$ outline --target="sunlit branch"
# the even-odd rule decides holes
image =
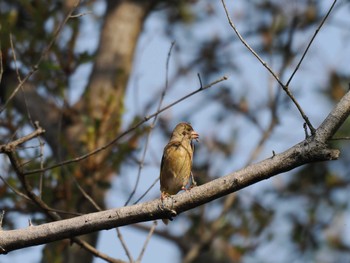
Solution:
[[[270,157],[260,162],[218,178],[200,186],[194,188],[190,191],[175,195],[168,199],[161,201],[158,199],[140,204],[113,209],[108,210],[50,223],[43,224],[38,226],[33,226],[29,229],[23,229],[6,231],[2,231],[0,237],[0,253],[5,254],[13,250],[41,244],[66,238],[72,238],[74,242],[79,242],[75,236],[136,223],[164,218],[175,214],[179,214],[229,194],[240,190],[253,184],[311,162],[316,162],[334,160],[339,158],[339,150],[328,148],[327,142],[344,122],[349,115],[350,111],[350,92],[348,92],[329,114],[322,124],[316,129],[316,136],[309,137],[285,151],[280,153],[275,153]],[[30,198],[32,197],[27,193]]]

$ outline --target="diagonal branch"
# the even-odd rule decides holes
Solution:
[[[156,112],[150,115],[143,117],[145,118],[134,125],[130,128],[121,133],[113,139],[104,145],[96,149],[78,157],[60,162],[51,166],[42,169],[38,169],[30,171],[23,173],[26,175],[38,173],[43,172],[65,165],[72,163],[78,162],[83,160],[108,148],[125,136],[138,128],[146,122],[177,104],[194,95],[200,92],[210,88],[214,86],[219,83],[228,79],[226,76],[224,76],[212,82],[205,86],[201,87],[194,91],[177,100],[162,108]]]
[[[221,0],[227,19],[229,24],[239,39],[243,44],[258,60],[270,73],[276,80],[294,104],[310,130],[312,135],[316,134],[315,133],[315,129],[312,125],[309,119],[290,90],[288,85],[298,69],[314,39],[318,32],[321,28],[324,22],[329,15],[333,8],[335,4],[336,0],[333,3],[319,27],[311,40],[296,68],[287,82],[287,84],[284,84],[277,75],[271,68],[250,46],[245,40],[236,27],[231,18],[229,14],[224,0]]]
[[[147,135],[144,148],[139,166],[136,182],[133,189],[124,205],[128,205],[134,195],[139,184],[140,179],[141,175],[141,172],[143,168],[149,143],[151,137],[152,131],[156,124],[158,115],[155,115]],[[166,62],[166,75],[165,86],[162,93],[158,104],[157,111],[158,112],[160,111],[163,103],[164,98],[168,89],[168,79],[169,63],[171,55],[172,50],[176,42],[172,42],[168,52],[168,54]]]
[[[279,154],[275,154],[271,157],[265,160],[202,185],[194,188],[190,191],[174,196],[170,199],[166,199],[163,203],[159,200],[155,200],[126,207],[123,207],[89,214],[69,219],[18,230],[2,231],[0,237],[0,253],[5,254],[11,251],[22,248],[46,243],[106,229],[109,229],[141,222],[159,219],[174,216],[191,209],[219,198],[281,173],[286,172],[302,165],[312,162],[335,160],[339,157],[340,151],[327,148],[327,140],[333,135],[346,119],[350,112],[350,92],[348,92],[340,102],[335,107],[322,124],[316,131],[315,135],[308,138],[285,151]]]
[[[16,147],[28,141],[45,133],[45,131],[44,129],[40,127],[38,122],[36,122],[37,128],[36,130],[35,130],[31,133],[16,140],[12,141],[9,143],[2,145],[0,145],[0,152],[10,152],[16,149]]]
[[[334,0],[331,6],[319,25],[311,39],[306,48],[302,56],[294,70],[288,80],[286,84],[286,86],[290,86],[289,85],[294,76],[298,70],[306,55],[313,42],[320,30],[324,24],[326,20],[332,11],[337,1],[338,0]]]
[[[41,209],[52,219],[57,221],[62,219],[59,215],[57,210],[51,209],[41,198],[41,197],[34,193],[32,186],[29,183],[28,178],[23,175],[23,171],[22,166],[19,161],[16,155],[16,148],[21,144],[34,138],[39,136],[46,131],[40,127],[38,122],[35,122],[36,130],[29,134],[16,140],[4,145],[0,145],[0,152],[7,154],[12,166],[16,173],[27,195],[22,194],[18,192],[21,196],[32,201]],[[112,258],[102,253],[92,246],[83,240],[73,236],[71,240],[76,243],[81,247],[85,249],[91,253],[91,254],[101,258],[108,262],[115,263],[122,263],[122,261]],[[4,251],[4,248],[0,246],[0,251]],[[12,189],[17,193],[16,189],[10,188]],[[32,225],[29,226],[32,227]]]

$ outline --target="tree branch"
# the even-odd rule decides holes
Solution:
[[[331,138],[345,121],[349,115],[350,113],[350,92],[348,91],[337,104],[320,126],[317,130],[316,136],[317,140],[326,142],[327,141]]]
[[[142,120],[135,124],[131,127],[123,132],[122,132],[115,137],[104,145],[93,150],[78,157],[71,159],[66,160],[53,165],[49,166],[45,168],[27,171],[23,174],[28,175],[43,172],[65,165],[77,162],[79,162],[108,148],[114,144],[126,135],[138,128],[146,122],[177,104],[198,93],[214,86],[219,83],[228,79],[226,76],[224,76],[216,80],[203,87],[202,86],[194,91],[184,96],[156,111],[156,112],[146,116]]]
[[[23,79],[19,81],[19,83],[15,89],[13,90],[11,94],[0,108],[0,113],[2,113],[5,108],[6,108],[8,104],[15,96],[18,92],[29,79],[30,77],[36,73],[39,67],[39,66],[48,54],[49,51],[52,47],[56,40],[58,36],[61,32],[63,28],[67,23],[73,13],[79,4],[80,0],[77,0],[75,4],[71,10],[68,13],[64,19],[55,30],[53,37],[41,54],[37,62],[34,64],[30,70]],[[11,43],[12,45],[12,40]]]
[[[141,222],[171,217],[226,195],[273,176],[293,169],[304,164],[312,162],[334,160],[339,157],[340,151],[327,148],[327,141],[337,130],[346,119],[350,112],[350,91],[344,97],[336,106],[317,130],[315,135],[308,138],[285,151],[279,154],[275,154],[271,157],[265,160],[202,185],[194,188],[190,191],[179,194],[166,199],[162,203],[159,199],[126,207],[123,207],[89,214],[69,219],[26,228],[18,230],[2,231],[0,237],[0,253],[5,254],[11,251],[22,248],[46,243],[106,229],[109,229]]]

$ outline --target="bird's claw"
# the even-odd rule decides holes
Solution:
[[[197,186],[197,182],[195,181],[194,176],[191,170],[191,176],[190,174],[191,178],[191,184],[190,189],[192,189],[192,188]]]
[[[162,193],[161,196],[161,209],[164,210],[169,210],[169,208],[166,208],[164,205],[164,203],[169,197],[171,201],[170,211],[173,207],[174,201],[172,196],[168,194]]]
[[[175,210],[171,209],[169,211],[169,215],[168,219],[172,221],[173,219],[173,217],[177,216],[177,212]]]
[[[161,204],[160,204],[157,206],[161,209],[159,210],[165,211],[167,215],[166,214],[167,220],[168,218],[171,222],[173,219],[173,217],[177,216],[177,213],[173,208],[174,201],[172,196],[171,195],[163,194],[162,192],[161,199]],[[169,206],[166,204],[164,204],[164,201],[169,198],[171,199],[171,205]]]
[[[189,188],[184,187],[186,186],[182,186],[181,190],[183,190],[187,192],[191,189]]]

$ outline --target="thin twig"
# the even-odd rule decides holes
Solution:
[[[219,216],[214,220],[210,222],[205,222],[201,224],[205,225],[205,233],[202,233],[202,237],[199,241],[192,245],[193,246],[189,249],[182,262],[185,263],[193,262],[198,256],[204,247],[211,243],[215,238],[218,235],[219,231],[225,227],[224,220],[222,220],[222,219],[227,213],[232,206],[235,200],[235,195],[234,194],[226,196],[222,210]]]
[[[265,144],[272,134],[276,126],[279,122],[277,114],[279,104],[278,103],[281,92],[281,89],[278,89],[273,99],[272,94],[269,100],[270,110],[270,115],[271,115],[269,123],[268,128],[264,129],[261,126],[261,136],[256,146],[250,155],[246,162],[244,166],[251,164],[257,157],[261,152]],[[283,54],[283,60],[282,65],[278,73],[279,76],[283,76],[286,70],[288,65],[288,61],[290,60],[290,48],[289,46]],[[287,43],[292,43],[293,34],[295,26],[294,26],[289,30],[289,34],[288,38]]]
[[[124,261],[115,259],[99,251],[88,243],[87,242],[77,238],[73,238],[72,240],[83,248],[85,249],[93,255],[102,259],[107,262],[112,263],[125,263]]]
[[[16,157],[14,152],[13,151],[9,152],[6,152],[10,160],[11,164],[17,175],[19,179],[29,198],[41,209],[52,219],[56,221],[62,220],[61,216],[59,215],[60,211],[57,211],[48,206],[41,198],[34,193],[32,188],[27,179],[24,175],[22,170],[20,167],[19,162]],[[81,240],[76,237],[72,237],[71,240],[79,245],[97,257],[99,257],[107,261],[112,263],[121,262],[110,257],[102,253],[92,246],[86,242]]]
[[[18,85],[12,93],[4,104],[3,107],[0,108],[0,114],[2,113],[5,108],[6,108],[8,104],[22,87],[26,82],[37,70],[38,69],[32,69],[24,78]]]
[[[275,73],[263,59],[255,52],[245,40],[240,33],[233,22],[229,14],[224,0],[221,0],[226,16],[231,27],[234,31],[238,37],[239,39],[243,44],[259,61],[271,74],[282,87],[284,86],[284,85],[277,75]]]
[[[76,185],[85,198],[90,202],[97,211],[101,211],[103,210],[93,199],[80,185],[78,181],[74,178],[74,181]],[[131,255],[128,249],[127,248],[122,236],[121,232],[120,232],[117,227],[116,229],[118,237],[121,237],[121,239],[119,238],[123,246],[123,248],[125,244],[125,247],[126,253]],[[102,258],[108,262],[119,262],[119,260],[112,258],[106,255],[103,255],[103,258],[101,255],[101,259]],[[97,249],[96,251],[98,252]],[[105,257],[107,256],[108,258]]]
[[[2,230],[3,221],[5,213],[5,210],[2,210],[2,212],[0,216],[0,230]]]
[[[121,133],[112,140],[106,144],[92,151],[78,157],[60,162],[42,169],[38,169],[30,171],[25,172],[24,175],[34,174],[36,173],[43,172],[65,165],[81,161],[97,153],[106,149],[118,141],[126,135],[133,131],[139,127],[146,122],[177,104],[198,93],[205,90],[210,88],[219,83],[228,79],[225,75],[207,85],[196,90],[186,95],[179,99],[164,107],[160,110],[150,115],[146,116],[140,121],[128,129]]]
[[[68,215],[75,216],[80,216],[84,215],[83,213],[73,212],[63,210],[57,209],[48,209],[48,211],[55,212],[55,213]]]
[[[254,51],[244,39],[239,32],[231,19],[229,14],[224,0],[221,0],[224,9],[229,23],[231,27],[234,31],[238,37],[239,39],[244,45],[259,61],[271,74],[276,80],[292,101],[297,108],[302,117],[307,124],[312,134],[315,134],[316,129],[313,127],[307,116],[289,89],[287,85],[284,85],[277,75],[274,72],[264,60]]]
[[[78,181],[74,178],[74,181],[76,185],[85,198],[90,202],[97,211],[101,211],[103,210],[93,199],[80,185]],[[117,234],[120,241],[127,255],[131,255],[128,249],[127,248],[122,235],[118,228],[116,228]],[[110,257],[107,258],[109,259],[104,258],[106,261],[111,262],[119,262],[118,260]],[[129,261],[132,262],[134,261]]]
[[[44,155],[43,150],[44,152],[44,146],[45,144],[43,140],[42,140],[39,135],[38,138],[40,146],[40,157],[39,155],[40,161],[40,168],[42,169],[44,166]],[[44,172],[42,172],[41,174],[40,172],[39,185],[39,194],[40,198],[42,196],[43,184],[44,176]]]
[[[119,228],[116,228],[118,237],[121,243],[121,244],[123,247],[126,254],[129,259],[130,263],[133,263],[134,261],[132,256],[126,245],[126,244],[120,231]]]
[[[146,155],[151,135],[152,131],[155,126],[157,120],[158,114],[154,117],[152,124],[150,125],[150,129],[147,136],[141,160],[139,164],[138,172],[136,181],[133,189],[124,205],[127,206],[134,195],[138,186],[141,175],[141,172],[143,168]],[[168,80],[169,64],[172,50],[175,44],[175,41],[173,41],[169,49],[167,58],[166,63],[166,71],[165,86],[162,92],[160,100],[157,108],[157,112],[160,110],[168,87]]]
[[[197,73],[197,75],[200,85],[200,87],[203,87],[201,77],[199,73]]]
[[[154,187],[160,178],[160,176],[158,176],[158,177],[146,191],[132,204],[134,205],[136,204],[144,198],[144,196],[146,196],[150,190]]]
[[[59,34],[62,30],[65,25],[68,21],[80,2],[80,0],[77,0],[73,7],[66,16],[65,18],[59,25],[55,31],[53,36],[50,42],[41,54],[37,62],[33,65],[31,69],[23,79],[23,80],[19,81],[19,83],[17,86],[3,105],[0,109],[0,114],[1,114],[8,104],[23,86],[32,75],[37,71],[39,66],[43,60],[47,55],[49,51],[52,47],[56,40]]]
[[[3,178],[0,174],[0,178],[3,182],[5,184],[16,194],[27,200],[31,200],[28,196],[18,190],[10,185],[5,178]]]
[[[29,164],[34,162],[36,160],[34,159],[41,158],[41,157],[39,154],[38,156],[32,157],[30,160],[22,162],[20,165],[21,168]],[[19,149],[23,147],[21,147],[16,148]],[[37,148],[36,146],[35,148]]]
[[[15,140],[3,145],[0,145],[0,152],[11,152],[19,145],[36,137],[37,137],[42,134],[45,133],[45,130],[38,126],[36,130],[35,130],[31,133],[16,140]]]
[[[2,82],[3,70],[3,60],[2,53],[1,44],[1,40],[0,42],[0,83]]]
[[[329,140],[350,140],[350,137],[337,137],[336,138],[332,138]]]
[[[12,35],[10,32],[9,36],[10,40],[10,44],[12,52],[13,59],[16,72],[17,77],[19,84],[22,81],[20,76],[19,69],[17,65],[17,61],[16,54],[13,42]]]
[[[24,174],[17,160],[13,151],[16,148],[7,148],[8,146],[15,147],[24,142],[30,139],[31,134],[27,136],[19,139],[6,145],[1,145],[1,150],[6,152],[24,188],[28,192],[28,197],[33,201],[50,216],[53,220],[60,220],[61,218],[54,210],[49,207],[37,196],[33,193],[32,189],[24,175]],[[73,7],[62,22],[55,31],[53,37],[51,41],[43,51],[36,64],[32,66],[31,70],[27,74],[19,83],[7,100],[0,109],[0,113],[2,113],[8,104],[23,86],[32,75],[37,71],[39,66],[43,60],[47,55],[49,51],[52,47],[63,28],[70,18],[75,16],[71,16],[79,4],[81,0],[77,0]],[[72,241],[73,241],[94,255],[112,263],[118,263],[123,262],[112,258],[100,252],[86,242],[79,239],[73,236]],[[0,50],[0,83],[1,81],[3,72],[2,55]],[[40,128],[40,132],[44,132],[44,130]],[[41,167],[42,173],[45,170]],[[17,73],[17,77],[19,77],[19,73]],[[39,130],[38,128],[33,134]]]
[[[93,199],[80,185],[76,178],[74,177],[73,176],[73,180],[76,185],[77,186],[79,190],[83,195],[94,207],[97,211],[102,211],[102,209]]]
[[[75,15],[71,15],[70,18],[79,18],[86,15],[90,14],[94,14],[93,13],[92,11],[86,11],[88,12],[80,13]]]
[[[320,24],[316,30],[310,41],[307,46],[301,58],[293,72],[288,80],[286,84],[288,87],[295,74],[298,70],[306,55],[314,40],[316,36],[317,35],[324,24],[326,20],[330,14],[337,1],[338,0],[334,0],[333,3],[329,9],[327,13],[322,20]]]
[[[148,235],[142,248],[138,258],[137,258],[136,262],[139,263],[141,262],[143,256],[147,246],[150,240],[150,239],[152,236],[157,225],[157,221],[155,221],[157,220],[153,221],[153,223]]]

